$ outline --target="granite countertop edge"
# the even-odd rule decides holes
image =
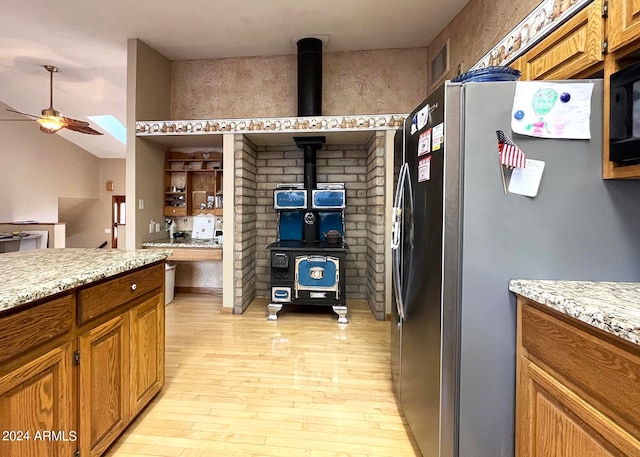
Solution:
[[[19,251],[0,255],[0,276],[6,279],[0,284],[0,312],[2,312],[97,281],[164,260],[171,254],[171,250],[110,250],[71,248],[62,249],[46,249],[27,251]]]
[[[150,241],[142,243],[142,247],[145,248],[151,247],[156,248],[168,248],[172,249],[191,248],[219,249],[222,249],[222,245],[216,243],[210,242],[211,243],[203,242],[182,242],[160,241]]]
[[[616,282],[545,280],[529,280],[515,279],[508,282],[510,291],[574,318],[635,344],[640,345],[640,283],[632,282]]]

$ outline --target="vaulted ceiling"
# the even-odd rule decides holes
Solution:
[[[106,1],[52,0],[3,1],[0,19],[0,100],[17,110],[37,115],[49,102],[49,75],[42,65],[57,65],[61,71],[54,76],[54,106],[64,116],[85,120],[88,115],[111,114],[126,124],[126,42],[128,38],[139,38],[172,60],[207,59],[231,57],[293,54],[295,50],[294,38],[305,35],[330,35],[325,52],[427,46],[469,0],[406,0],[399,2],[391,0],[239,0],[229,1],[207,0],[185,0],[173,2],[162,0],[112,0]],[[125,146],[109,135],[91,136],[63,130],[60,135],[99,157],[125,157]],[[13,114],[4,112],[0,118],[12,118]]]

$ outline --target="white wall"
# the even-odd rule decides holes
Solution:
[[[125,159],[100,159],[56,134],[48,135],[40,132],[37,123],[29,121],[0,122],[0,162],[2,166],[0,176],[0,222],[31,220],[47,223],[66,222],[67,247],[96,247],[105,239],[104,228],[110,227],[111,213],[111,195],[106,195],[105,186],[106,179],[112,179],[116,184],[116,191],[108,194],[124,194],[125,176]],[[0,101],[0,119],[17,119],[22,117],[6,111],[7,106]]]
[[[92,199],[80,216],[67,223],[67,234],[66,247],[99,247],[104,241],[108,241],[107,248],[111,248],[111,234],[105,233],[105,229],[111,229],[112,207],[112,196],[119,195],[125,195],[125,159],[100,159],[98,182],[99,191],[97,199]],[[123,239],[125,231],[124,226],[119,235],[119,248],[124,248],[125,244]],[[106,181],[114,181],[114,191],[106,191]]]
[[[138,39],[128,39],[127,83],[127,146],[126,171],[128,178],[126,192],[127,204],[127,249],[140,248],[143,242],[159,238],[157,233],[148,234],[149,220],[163,221],[162,210],[164,154],[166,147],[141,139],[136,138],[135,125],[136,120],[168,119],[170,114],[171,61]]]
[[[98,198],[99,159],[91,154],[57,135],[48,135],[40,132],[37,123],[28,121],[8,122],[0,121],[0,161],[3,171],[0,175],[0,221],[5,222],[20,220],[37,220],[41,222],[58,222],[58,198]],[[0,102],[0,119],[14,119],[22,117],[6,111],[7,105]]]

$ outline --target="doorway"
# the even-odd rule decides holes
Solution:
[[[119,227],[126,225],[126,209],[125,196],[120,195],[118,196],[112,196],[112,228],[111,232],[112,236],[111,248],[118,249]]]

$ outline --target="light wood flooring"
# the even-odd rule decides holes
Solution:
[[[221,299],[210,295],[176,294],[176,300],[166,307],[166,384],[161,392],[107,452],[107,457],[200,457],[307,456],[311,457],[420,456],[394,400],[389,367],[389,322],[375,321],[364,301],[349,302],[349,324],[339,325],[331,307],[284,307],[277,322],[267,321],[266,300],[256,300],[241,317],[222,312]]]

